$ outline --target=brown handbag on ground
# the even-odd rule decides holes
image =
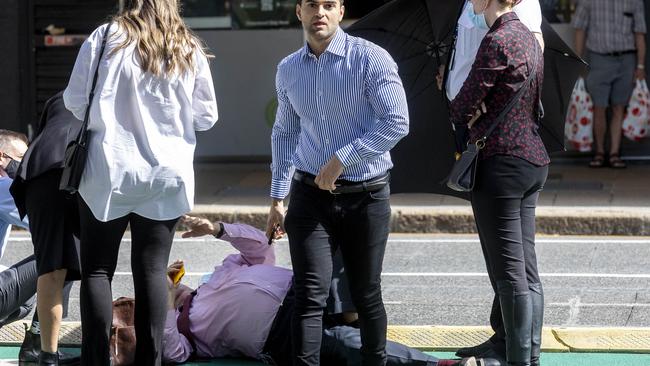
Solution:
[[[532,71],[527,79],[510,101],[508,105],[502,110],[493,123],[483,136],[474,143],[468,143],[466,149],[455,162],[445,184],[452,190],[463,192],[471,192],[474,186],[479,154],[485,146],[487,139],[494,130],[510,111],[521,97],[523,93],[530,85],[536,73],[539,56],[539,50],[535,47],[535,56]]]
[[[135,355],[136,339],[134,325],[134,315],[135,299],[125,297],[121,297],[114,301],[112,306],[113,310],[113,317],[110,335],[110,354],[112,362],[111,366],[122,366],[133,365]]]

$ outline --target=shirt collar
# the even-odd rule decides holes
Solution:
[[[491,30],[493,30],[497,28],[501,25],[507,22],[514,20],[519,20],[519,19],[517,15],[514,11],[510,11],[510,12],[504,14],[498,18],[496,20],[490,29]]]
[[[339,26],[333,38],[330,42],[325,52],[328,52],[337,55],[341,57],[345,57],[346,53],[346,47],[347,35]],[[303,57],[307,57],[312,53],[307,42],[306,41],[302,51]]]

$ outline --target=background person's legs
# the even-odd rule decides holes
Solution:
[[[86,204],[80,196],[79,203],[81,230],[80,236],[81,246],[81,265],[83,269],[80,296],[81,303],[82,349],[82,366],[110,366],[109,335],[112,322],[112,299],[111,282],[116,268],[119,251],[120,242],[128,223],[128,216],[106,222],[102,222],[96,219]]]
[[[132,237],[131,266],[133,274],[136,303],[135,310],[135,328],[137,341],[136,345],[135,364],[145,366],[160,366],[162,353],[162,340],[167,309],[161,304],[166,304],[168,293],[166,271],[176,226],[178,219],[159,221],[148,219],[135,214],[131,214],[130,224]]]

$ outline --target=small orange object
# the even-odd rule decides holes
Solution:
[[[170,274],[170,278],[172,281],[174,285],[178,285],[180,282],[185,273],[184,265],[180,267],[179,271],[174,274]]]

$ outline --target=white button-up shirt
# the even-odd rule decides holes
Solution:
[[[488,30],[479,28],[474,25],[467,12],[471,4],[468,0],[458,21],[457,37],[454,56],[447,80],[446,90],[448,99],[453,100],[459,92],[468,76],[473,64],[480,45]],[[542,18],[540,6],[538,0],[523,0],[513,8],[521,22],[529,28],[531,32],[537,33],[541,33],[541,28]]]
[[[137,53],[133,44],[112,54],[112,50],[123,41],[124,35],[119,33],[118,26],[114,23],[100,64],[95,96],[91,106],[89,121],[90,135],[88,157],[79,192],[98,220],[107,221],[133,213],[155,220],[166,220],[176,218],[192,209],[194,197],[193,156],[196,142],[195,131],[207,130],[213,126],[218,116],[212,77],[206,56],[195,52],[195,71],[169,77],[158,77],[142,70],[138,64]],[[81,47],[67,88],[63,96],[66,107],[79,119],[83,119],[101,44],[107,25],[102,25],[91,34]]]

